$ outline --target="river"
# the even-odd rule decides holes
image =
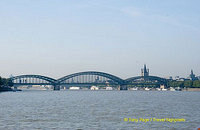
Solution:
[[[0,130],[8,129],[12,130],[33,129],[90,129],[94,130],[97,129],[106,129],[110,130],[119,129],[184,129],[192,130],[200,126],[200,92],[185,92],[177,91],[173,92],[169,91],[101,91],[89,91],[84,90],[74,91],[52,91],[31,91],[9,92],[0,93]],[[172,122],[166,121],[168,117],[173,120]]]

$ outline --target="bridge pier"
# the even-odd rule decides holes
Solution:
[[[127,86],[125,85],[120,85],[118,88],[118,90],[128,90]]]
[[[18,86],[13,86],[14,90],[13,88],[14,91],[18,90],[17,87]]]
[[[59,91],[60,89],[60,85],[54,85],[53,88],[54,91]]]

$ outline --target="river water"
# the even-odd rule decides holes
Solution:
[[[32,91],[8,92],[0,93],[0,130],[9,129],[21,130],[23,129],[27,130],[32,129],[90,129],[94,130],[97,129],[106,129],[110,130],[115,129],[184,129],[192,130],[200,126],[200,92],[178,92],[180,91],[172,92],[168,91],[164,92],[160,91],[71,91],[67,90],[65,91]],[[157,120],[156,119],[167,119],[165,118],[176,119],[177,122],[173,122]],[[151,118],[151,122],[146,120]],[[184,120],[178,120],[177,119],[186,119]],[[136,122],[137,118],[139,122]],[[144,120],[148,121],[144,122]]]

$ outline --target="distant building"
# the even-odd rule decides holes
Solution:
[[[188,80],[184,78],[180,78],[176,80],[179,81],[183,81]]]
[[[143,77],[148,76],[149,76],[149,69],[146,68],[146,64],[144,64],[144,68],[142,69],[141,70],[141,76],[145,76]]]
[[[179,80],[181,78],[179,76],[175,76],[174,80]]]
[[[172,76],[168,76],[167,78],[166,76],[166,79],[171,80],[173,80],[173,77]]]
[[[189,79],[193,81],[194,80],[198,80],[198,79],[193,72],[193,70],[191,70],[191,74],[189,75]]]
[[[174,80],[179,81],[183,81],[188,80],[188,79],[177,76],[175,76]]]

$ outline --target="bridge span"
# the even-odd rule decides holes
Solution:
[[[46,76],[38,75],[21,75],[13,77],[11,79],[14,85],[14,87],[22,86],[37,85],[52,85],[54,90],[60,90],[60,87],[63,86],[94,86],[92,85],[99,86],[108,86],[117,87],[121,90],[127,89],[127,87],[137,86],[140,85],[140,86],[151,85],[157,86],[162,85],[160,84],[166,85],[167,80],[166,79],[155,76],[138,76],[126,79],[126,80],[120,78],[111,74],[110,74],[103,72],[91,71],[87,71],[85,72],[81,72],[68,75],[58,79],[54,79]]]

